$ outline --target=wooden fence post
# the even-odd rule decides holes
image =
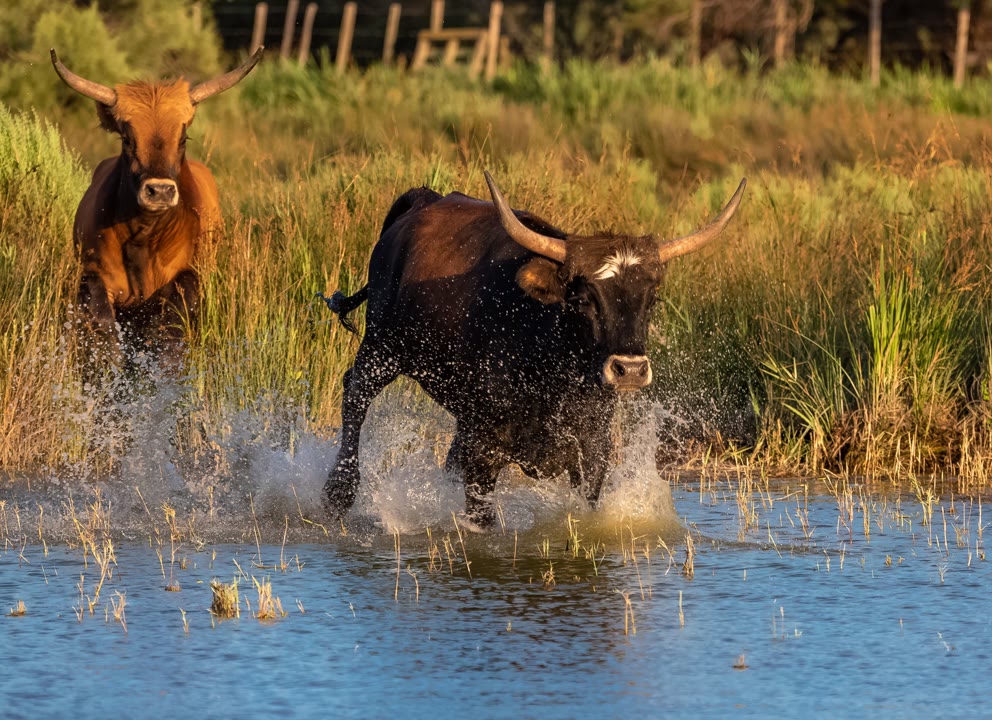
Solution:
[[[443,67],[450,67],[455,64],[460,47],[460,42],[456,39],[449,39],[446,44],[441,63]]]
[[[543,25],[543,37],[541,65],[542,71],[546,74],[550,73],[554,60],[555,9],[555,1],[549,0],[544,4]]]
[[[336,71],[338,75],[343,74],[350,59],[352,42],[353,38],[357,11],[357,6],[356,2],[347,2],[344,7],[338,43],[336,61]]]
[[[267,22],[267,14],[268,6],[266,2],[260,2],[256,4],[255,12],[252,39],[249,52],[254,53],[256,49],[264,44],[266,26]]]
[[[298,64],[302,67],[306,65],[309,59],[310,49],[315,18],[318,7],[316,2],[310,2],[306,7],[300,41],[298,56]]]
[[[689,44],[690,64],[697,67],[701,61],[702,10],[703,8],[703,0],[692,0],[690,15],[690,33]]]
[[[880,83],[881,47],[882,0],[871,0],[869,24],[869,72],[870,82],[872,86],[877,87]]]
[[[775,33],[773,47],[773,55],[776,68],[780,68],[784,65],[786,57],[787,31],[788,26],[787,19],[787,7],[786,0],[774,0],[774,27]]]
[[[959,89],[964,85],[966,70],[970,21],[970,2],[963,2],[958,10],[956,46],[954,60],[954,86]]]
[[[291,50],[294,37],[295,26],[299,0],[288,0],[286,15],[284,24],[280,55],[284,59],[288,58]]]
[[[395,56],[395,46],[398,35],[398,30],[402,7],[398,1],[390,4],[388,13],[382,60],[384,65],[391,65]]]
[[[503,10],[503,3],[499,0],[495,0],[491,5],[488,34],[488,47],[485,78],[487,82],[491,82],[496,76],[498,58],[500,42],[501,22]]]
[[[431,6],[430,23],[430,28],[431,32],[437,32],[442,29],[445,9],[445,4],[444,0],[432,0]]]

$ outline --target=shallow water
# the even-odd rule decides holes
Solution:
[[[116,566],[91,617],[77,587],[82,573],[84,595],[90,595],[100,571],[75,547],[10,546],[0,557],[0,596],[8,606],[23,599],[27,615],[0,618],[0,632],[7,661],[0,690],[6,717],[92,717],[207,713],[216,716],[292,714],[298,716],[576,717],[579,713],[602,716],[808,716],[933,717],[984,711],[992,632],[986,609],[990,566],[979,558],[977,506],[956,502],[945,549],[942,525],[923,529],[910,504],[878,510],[870,538],[839,524],[835,501],[820,498],[807,505],[814,530],[811,541],[786,516],[800,507],[791,497],[764,511],[763,528],[740,542],[735,505],[718,495],[678,490],[675,504],[696,537],[695,577],[682,574],[685,547],[674,547],[671,559],[652,532],[637,539],[638,565],[631,561],[629,531],[622,523],[581,530],[583,547],[601,538],[598,566],[582,552],[573,557],[565,524],[520,533],[458,536],[453,532],[399,536],[399,576],[394,535],[359,541],[338,537],[319,544],[208,545],[201,551],[179,542],[186,569],[170,564],[170,541],[165,539],[163,565],[148,542],[126,542],[116,549]],[[256,620],[257,594],[247,577],[241,578],[242,616],[220,621],[209,614],[211,578],[229,580],[239,573],[269,580],[287,615],[279,620]],[[112,616],[114,592],[126,593],[125,627]],[[165,592],[167,574],[181,585],[180,592]],[[547,584],[541,576],[553,564],[556,582]],[[963,546],[958,548],[954,527],[960,527]],[[631,600],[632,624],[622,592]],[[434,542],[441,557],[428,558]]]
[[[563,482],[536,483],[508,471],[497,486],[502,525],[480,536],[458,525],[462,490],[439,469],[451,420],[435,412],[387,402],[377,405],[363,435],[364,484],[356,509],[342,526],[320,526],[319,490],[335,452],[334,443],[299,432],[289,448],[246,424],[223,444],[227,474],[190,478],[170,456],[167,414],[140,412],[132,426],[150,439],[130,446],[116,477],[95,482],[61,469],[27,481],[8,482],[0,494],[0,611],[24,601],[26,615],[0,617],[0,639],[7,662],[0,679],[3,718],[143,716],[450,717],[542,718],[607,717],[925,717],[985,714],[992,622],[986,612],[990,565],[984,560],[982,507],[977,501],[945,500],[929,507],[913,497],[868,496],[855,486],[820,495],[798,481],[748,496],[742,521],[736,480],[660,477],[652,457],[663,412],[653,408],[631,432],[600,511],[590,513]],[[221,621],[209,612],[212,579],[240,582],[241,617]],[[268,579],[286,615],[262,621],[254,582]],[[101,572],[92,553],[113,550],[110,573],[95,598]],[[693,578],[684,573],[687,533],[695,546]]]

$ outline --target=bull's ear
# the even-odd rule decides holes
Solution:
[[[97,112],[100,122],[101,127],[108,132],[120,133],[120,126],[114,115],[111,107],[97,101]]]
[[[516,282],[526,294],[544,304],[563,303],[565,286],[559,274],[561,266],[557,263],[543,257],[536,257],[521,267],[516,276]]]

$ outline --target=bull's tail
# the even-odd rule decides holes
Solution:
[[[339,318],[343,326],[351,333],[357,334],[357,329],[353,321],[346,316],[367,300],[368,296],[368,287],[367,285],[351,296],[347,296],[340,291],[335,291],[329,299],[321,292],[316,293]]]

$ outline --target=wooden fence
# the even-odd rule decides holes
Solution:
[[[453,66],[463,61],[471,77],[483,76],[491,82],[501,65],[505,66],[510,61],[509,40],[501,33],[503,2],[498,0],[490,4],[488,24],[475,27],[444,27],[445,0],[431,0],[430,26],[417,32],[415,48],[411,58],[397,57],[396,48],[403,11],[401,3],[394,2],[389,5],[382,45],[381,62],[388,65],[400,62],[416,72],[434,61],[443,66]],[[279,46],[280,58],[290,60],[294,55],[301,66],[309,62],[318,9],[317,2],[310,2],[305,9],[302,24],[298,20],[299,0],[286,0]],[[340,14],[335,56],[335,69],[342,74],[352,61],[352,47],[358,15],[357,2],[346,2]],[[269,3],[260,1],[255,7],[249,52],[262,45],[271,31],[269,20]],[[555,2],[544,2],[544,18],[542,67],[551,68],[553,60],[554,40]]]
[[[491,81],[501,65],[505,66],[510,60],[510,41],[502,32],[503,1],[490,3],[488,23],[471,26],[445,27],[445,0],[430,0],[429,25],[413,30],[414,48],[407,54],[397,54],[397,44],[401,35],[401,25],[406,19],[402,3],[392,1],[386,13],[378,12],[363,18],[363,22],[378,25],[379,17],[385,13],[385,24],[381,31],[381,63],[406,65],[414,72],[432,63],[450,67],[463,62],[472,77],[482,76]],[[809,25],[816,0],[767,0],[770,55],[775,65],[780,66],[791,59],[797,36]],[[318,3],[306,4],[301,21],[299,17],[299,0],[287,0],[277,3],[283,29],[277,40],[281,57],[288,60],[294,55],[299,65],[309,63],[318,13]],[[357,2],[346,2],[337,17],[321,19],[322,25],[335,24],[335,68],[340,74],[353,62],[352,49],[359,9]],[[868,0],[868,29],[866,74],[873,86],[880,83],[883,49],[883,0]],[[957,31],[953,60],[954,86],[961,87],[965,81],[969,59],[970,2],[965,1],[948,4],[948,12],[954,13]],[[712,11],[712,0],[692,0],[688,21],[688,61],[697,65],[701,60],[704,21],[707,13]],[[555,63],[555,38],[556,4],[551,1],[543,3],[543,27],[540,66],[548,71]],[[274,31],[269,15],[270,5],[260,1],[255,7],[249,51],[271,38]],[[215,5],[215,14],[223,32],[223,8]],[[423,23],[422,17],[414,16],[409,21],[415,24]],[[194,6],[194,18],[199,14],[199,4]],[[405,36],[410,40],[411,32],[407,27]],[[367,42],[370,38],[367,31],[363,39]]]

